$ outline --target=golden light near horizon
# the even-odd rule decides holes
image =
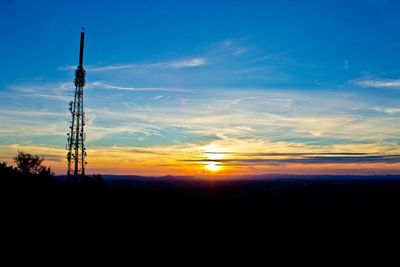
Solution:
[[[205,167],[208,171],[215,172],[221,169],[221,166],[217,164],[219,163],[214,162],[208,162],[206,166]]]
[[[214,145],[209,145],[204,148],[204,149],[206,156],[209,161],[204,162],[205,166],[204,165],[205,169],[211,172],[216,172],[222,169],[221,163],[217,161],[220,160],[224,157],[224,152],[226,152],[226,151]]]

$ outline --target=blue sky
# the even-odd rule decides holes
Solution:
[[[305,1],[281,1],[274,3],[267,1],[177,1],[131,1],[123,4],[111,1],[58,1],[3,1],[1,5],[1,57],[7,65],[1,77],[1,86],[5,85],[11,81],[33,78],[42,75],[57,79],[63,76],[56,72],[58,66],[66,64],[75,65],[77,49],[70,49],[76,46],[77,30],[83,24],[88,30],[88,45],[86,61],[95,64],[129,63],[141,61],[156,61],[164,59],[205,54],[210,45],[226,40],[240,41],[249,49],[256,49],[259,54],[274,54],[286,57],[285,73],[291,74],[295,79],[280,83],[281,86],[314,86],[318,82],[328,85],[339,85],[362,74],[383,75],[388,78],[396,78],[400,71],[396,67],[399,57],[398,48],[400,24],[397,15],[400,5],[397,1]],[[262,81],[261,85],[269,82]]]
[[[0,56],[2,64],[0,79],[0,160],[8,160],[18,149],[33,150],[47,156],[59,173],[63,172],[65,135],[68,125],[67,105],[73,90],[73,71],[77,63],[80,26],[86,27],[85,67],[87,71],[86,108],[88,119],[88,144],[96,155],[103,154],[104,158],[91,157],[95,163],[92,171],[104,171],[99,162],[107,158],[107,166],[116,166],[115,173],[141,173],[140,166],[156,167],[166,173],[179,174],[184,173],[177,165],[204,151],[208,147],[238,152],[246,149],[260,153],[267,151],[353,152],[393,154],[398,153],[400,102],[400,3],[395,1],[138,1],[44,1],[0,0]],[[245,165],[243,173],[266,172],[266,166]],[[395,165],[380,166],[384,172],[392,173]],[[158,163],[150,160],[152,153],[160,154]],[[170,152],[177,155],[175,159],[166,157]],[[349,172],[369,166],[353,167]],[[122,158],[129,158],[129,164]]]

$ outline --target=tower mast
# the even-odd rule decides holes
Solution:
[[[82,179],[85,175],[85,167],[86,163],[85,159],[86,155],[86,150],[84,143],[86,135],[84,131],[85,121],[85,114],[83,110],[83,89],[85,85],[85,71],[83,65],[84,43],[85,33],[84,28],[82,28],[80,38],[80,45],[79,64],[75,72],[75,78],[74,82],[75,86],[74,100],[69,103],[69,111],[71,112],[72,118],[67,140],[67,148],[68,152],[67,154],[68,168],[67,173],[68,181],[72,182],[76,182]]]

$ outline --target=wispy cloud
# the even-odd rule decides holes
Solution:
[[[158,96],[153,97],[153,100],[159,100],[164,98],[166,97],[162,95],[158,95]]]
[[[221,42],[216,43],[215,46],[226,52],[231,55],[236,56],[240,55],[245,54],[250,50],[250,48],[243,45],[243,41],[242,40],[238,40],[228,39]]]
[[[91,72],[107,72],[111,71],[132,70],[148,69],[157,68],[170,68],[175,69],[192,68],[199,67],[206,64],[206,59],[201,57],[194,57],[196,58],[191,58],[175,60],[158,62],[152,63],[141,63],[119,64],[114,64],[98,66],[93,66],[89,65],[85,67],[86,71]],[[70,71],[74,70],[77,66],[64,66],[57,69],[65,71]]]
[[[179,69],[182,68],[189,68],[198,67],[206,64],[206,59],[204,58],[193,58],[191,59],[178,60],[176,61],[164,62],[152,64],[149,66],[160,67],[170,67]]]
[[[375,107],[370,109],[375,111],[384,113],[392,115],[399,113],[400,113],[400,108],[391,108],[389,107],[385,108],[379,107]]]
[[[247,100],[255,99],[255,97],[249,96],[250,97],[245,97],[233,100],[232,103],[233,104],[239,104],[239,103],[244,101]]]
[[[104,83],[104,82],[97,81],[92,83],[87,84],[87,88],[91,88],[108,89],[113,90],[132,91],[156,91],[175,92],[184,92],[189,90],[177,88],[171,88],[151,87],[131,87],[121,86]]]
[[[90,66],[92,65],[85,66],[86,71],[95,72],[102,72],[119,70],[130,69],[138,66],[135,64],[109,64],[111,65],[95,66]],[[76,66],[61,66],[63,67],[59,67],[58,70],[65,71],[72,71],[76,69]]]
[[[310,169],[319,164],[344,164],[346,168],[353,164],[387,164],[398,163],[400,129],[398,116],[392,116],[399,113],[396,100],[383,96],[383,102],[372,101],[360,93],[339,92],[329,88],[323,90],[279,88],[279,82],[285,83],[290,79],[283,67],[297,67],[296,62],[278,53],[270,53],[244,42],[230,40],[219,44],[210,45],[205,52],[165,60],[91,66],[87,66],[88,78],[85,90],[86,133],[91,162],[98,167],[124,169],[131,173],[141,168],[145,171],[161,169],[164,173],[180,174],[184,165],[192,175],[193,170],[204,171],[202,162],[212,161],[204,156],[208,152],[201,148],[212,143],[226,152],[219,163],[225,166],[242,166],[244,172],[265,172],[264,166],[279,166],[274,170],[284,170],[288,165],[307,164]],[[74,88],[73,82],[53,83],[43,80],[24,84],[19,83],[0,93],[0,145],[17,143],[32,150],[34,146],[42,146],[44,152],[49,144],[60,148],[60,157],[65,158],[63,146],[70,116],[66,105],[52,99],[71,101]],[[364,77],[351,82],[362,87],[400,87],[400,80]],[[60,68],[66,70],[70,81],[75,65]],[[6,147],[4,154],[12,155],[16,148]],[[174,166],[174,170],[168,169],[167,165]]]
[[[239,48],[235,50],[231,53],[234,55],[239,55],[244,54],[249,50],[246,48]]]
[[[221,42],[212,43],[191,54],[178,57],[155,61],[144,61],[130,62],[125,60],[116,64],[92,65],[85,66],[89,76],[93,79],[104,81],[114,84],[136,84],[141,87],[176,87],[195,88],[217,86],[242,86],[246,81],[246,84],[261,84],[288,83],[292,77],[283,69],[288,65],[293,65],[293,62],[282,54],[272,54],[264,49],[256,46],[247,39],[226,40]],[[72,72],[76,67],[74,66],[66,66],[58,69]]]
[[[351,81],[352,84],[363,87],[382,88],[400,88],[400,79],[389,79],[371,78],[362,78],[355,80]]]

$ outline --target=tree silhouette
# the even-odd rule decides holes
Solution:
[[[8,166],[7,163],[3,162],[1,162],[0,165],[0,176],[4,177],[8,177],[15,176],[18,174],[18,170],[12,166]]]
[[[50,185],[54,183],[54,174],[51,169],[51,168],[43,165],[44,158],[37,155],[33,155],[29,153],[25,153],[22,151],[18,151],[18,154],[14,157],[14,161],[17,167],[13,168],[16,173],[10,176],[16,177],[21,183],[23,183],[38,186]]]
[[[14,157],[14,160],[20,173],[24,175],[47,175],[51,174],[51,172],[50,168],[42,165],[44,158],[36,155],[28,154],[30,153],[25,153],[22,151],[18,151],[18,155]]]

